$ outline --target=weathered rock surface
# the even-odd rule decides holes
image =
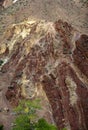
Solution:
[[[13,0],[0,0],[0,8],[4,8],[3,9],[8,7],[11,6],[13,2],[11,1]]]
[[[68,22],[69,23],[78,30],[82,33],[87,33],[88,35],[88,4],[84,4],[86,3],[82,2],[86,0],[53,0],[15,0],[13,1],[17,1],[11,5],[13,6],[10,6],[12,0],[2,0],[5,1],[3,7],[4,5],[4,9],[1,11],[0,12],[0,36],[6,29],[6,28],[12,24],[19,23],[17,22],[22,22],[24,20],[29,17],[30,20],[37,20],[37,19],[41,20],[45,20],[54,22],[58,20],[59,19],[61,19]],[[5,8],[8,7],[9,5],[9,8]]]
[[[0,57],[4,62],[1,68],[1,76],[5,75],[10,78],[7,84],[8,89],[6,93],[6,97],[12,105],[17,105],[20,98],[23,97],[27,98],[32,99],[42,94],[43,90],[44,90],[51,106],[54,120],[57,126],[60,130],[65,127],[69,130],[88,130],[88,73],[88,36],[80,33],[70,26],[67,22],[63,22],[60,20],[54,23],[50,22],[42,21],[29,21],[29,20],[21,23],[10,26],[4,34],[1,42],[0,49]],[[43,88],[41,92],[39,90]]]

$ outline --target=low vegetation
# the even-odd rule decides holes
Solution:
[[[52,124],[50,124],[44,119],[43,118],[39,119],[38,116],[37,114],[36,116],[36,111],[37,109],[41,109],[40,104],[40,100],[35,100],[31,101],[27,100],[27,101],[24,100],[20,102],[18,106],[15,110],[16,114],[16,118],[13,125],[12,130],[57,130],[56,126]]]
[[[38,98],[37,100],[33,100],[33,101],[26,100],[26,101],[24,100],[19,103],[18,107],[16,107],[14,111],[16,115],[16,118],[13,124],[12,129],[13,130],[57,130],[56,126],[53,124],[48,123],[45,119],[41,118],[39,119],[38,115],[36,114],[36,110],[39,109],[41,109],[40,102],[40,101]],[[64,130],[68,130],[65,128],[61,129]]]
[[[3,130],[3,125],[0,125],[0,130]]]

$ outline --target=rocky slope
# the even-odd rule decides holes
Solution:
[[[23,98],[29,99],[31,100],[37,97],[41,98],[41,102],[43,109],[42,111],[38,112],[39,116],[45,118],[52,123],[56,123],[58,130],[64,128],[64,126],[68,130],[88,130],[88,76],[88,29],[87,6],[82,6],[81,2],[79,5],[79,1],[71,0],[73,1],[65,0],[64,4],[62,0],[23,0],[18,0],[16,3],[4,4],[5,5],[0,14],[0,106],[0,110],[4,108],[9,108],[10,111],[8,113],[4,112],[0,112],[0,123],[5,123],[5,130],[10,130],[13,117],[11,113],[12,111],[12,106],[17,105],[20,99]],[[3,4],[2,0],[0,2],[1,7]],[[56,20],[60,18],[62,20]],[[5,2],[8,1],[8,0],[3,1]]]
[[[10,6],[12,2],[11,1],[13,0],[2,0],[0,1],[5,1],[3,7],[4,5],[4,9],[2,10],[0,10],[0,34],[2,34],[4,32],[6,28],[12,24],[20,22],[24,20],[29,17],[30,20],[37,20],[37,19],[41,20],[54,21],[54,22],[58,20],[59,19],[61,19],[68,22],[69,23],[82,33],[88,33],[88,4],[83,3],[80,1],[86,1],[84,0],[51,0],[18,0],[13,4]],[[8,7],[9,5],[9,9]]]
[[[53,118],[56,124],[57,124],[58,130],[65,127],[69,130],[87,130],[88,128],[88,85],[88,51],[87,53],[88,47],[88,35],[82,35],[77,31],[70,26],[67,22],[63,22],[60,20],[54,23],[50,22],[42,21],[30,21],[28,20],[21,23],[10,26],[4,34],[2,38],[0,53],[0,57],[4,62],[1,68],[1,77],[5,76],[8,77],[8,81],[2,80],[2,85],[4,81],[6,83],[4,87],[8,88],[6,93],[6,97],[12,105],[17,104],[20,98],[24,97],[28,99],[32,99],[38,96],[42,95],[43,91],[44,90],[51,106],[52,110]],[[40,92],[41,88],[43,90]]]

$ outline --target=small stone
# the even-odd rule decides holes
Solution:
[[[4,111],[9,112],[9,108],[4,108]]]

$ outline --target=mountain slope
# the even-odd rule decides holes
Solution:
[[[9,77],[7,81],[2,80],[2,84],[8,84],[4,85],[4,89],[8,88],[6,93],[6,97],[9,101],[11,105],[16,105],[21,97],[29,99],[33,99],[42,94],[44,90],[51,106],[52,110],[53,118],[59,129],[66,127],[69,130],[88,130],[88,123],[87,125],[88,118],[88,108],[87,110],[88,105],[87,101],[88,95],[88,79],[87,81],[88,75],[88,52],[87,54],[88,46],[87,47],[88,39],[88,35],[82,35],[67,23],[60,20],[54,23],[50,22],[42,21],[30,21],[28,20],[21,23],[12,25],[4,34],[2,41],[0,55],[1,59],[5,62],[1,68],[1,77],[4,76]],[[43,89],[40,93],[40,91],[43,87]],[[42,100],[45,98],[43,96]],[[4,50],[3,48],[4,45]]]

